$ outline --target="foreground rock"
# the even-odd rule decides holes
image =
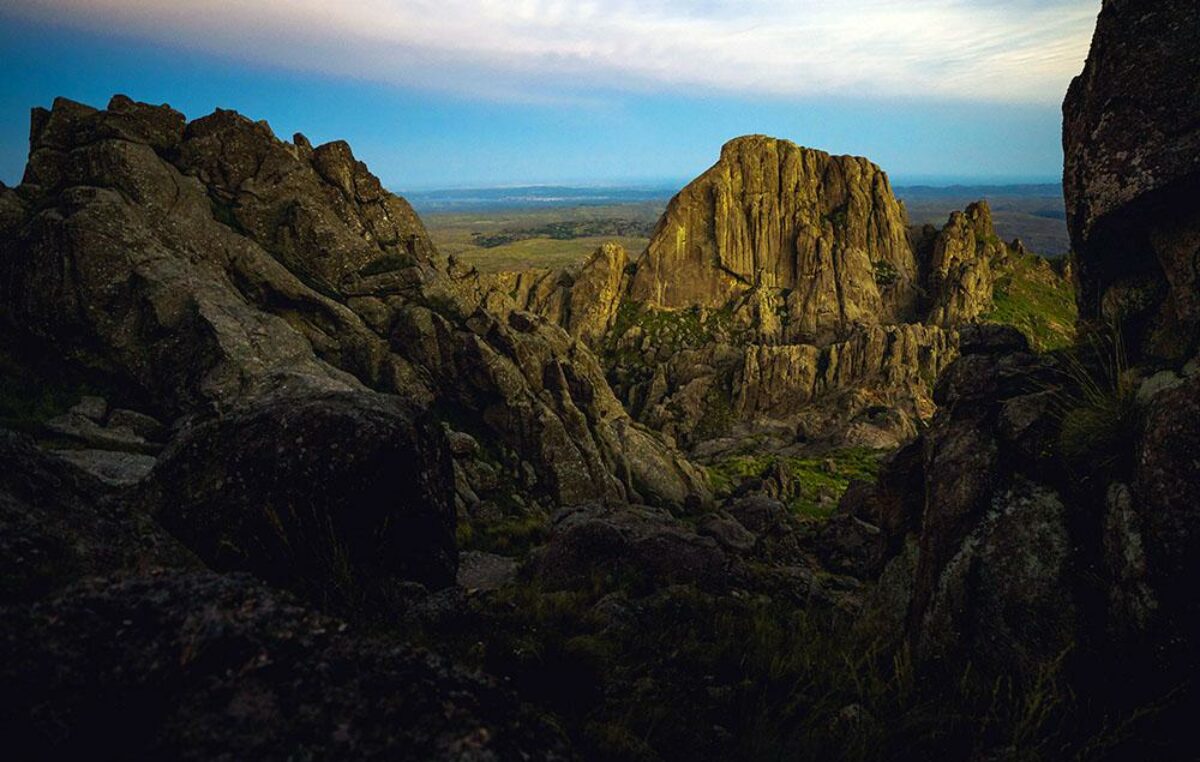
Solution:
[[[460,671],[428,652],[352,634],[346,624],[302,607],[294,598],[243,575],[224,576],[207,571],[198,556],[212,557],[199,526],[193,527],[195,555],[145,513],[145,496],[109,486],[20,436],[0,433],[0,665],[0,729],[14,747],[46,757],[262,758],[401,759],[572,759],[564,739],[489,679]],[[432,557],[449,574],[435,537],[397,511],[397,501],[411,497],[421,484],[391,458],[411,445],[412,423],[393,407],[337,397],[290,403],[286,413],[266,407],[234,430],[232,417],[196,430],[165,458],[160,477],[171,474],[171,507],[184,514],[206,508],[226,522],[224,539],[244,549],[256,522],[271,510],[289,535],[261,535],[248,565],[263,576],[280,575],[290,584],[303,573],[305,593],[342,581],[367,589],[399,568],[409,575]],[[341,559],[343,576],[330,580],[326,567],[296,566],[322,559],[335,527],[349,540],[363,537],[345,528],[380,516],[338,513],[337,508],[390,509],[406,533],[373,570],[357,545]],[[344,437],[345,459],[324,463],[325,452],[291,438],[298,417],[307,434],[334,433],[329,426],[353,425],[364,438]],[[284,447],[307,450],[305,457],[279,456]],[[279,548],[287,540],[298,554],[281,558]],[[360,499],[391,486],[378,502]],[[324,514],[306,515],[301,509],[319,504]],[[219,475],[210,470],[219,460],[230,467]],[[444,488],[435,506],[449,507]],[[248,438],[220,440],[232,430]],[[270,446],[252,434],[274,435]],[[329,478],[359,476],[361,484]],[[387,539],[387,521],[374,534]],[[444,532],[444,515],[431,517]],[[362,459],[358,472],[345,464]],[[186,467],[176,459],[190,452]],[[433,475],[437,464],[421,463]]]
[[[117,491],[77,467],[41,450],[27,439],[0,429],[0,523],[0,604],[37,600],[86,575],[131,574],[166,568],[198,569],[201,563],[148,516],[126,505]]]
[[[875,500],[877,523],[892,532],[887,544],[894,554],[904,547],[906,533],[914,533],[918,552],[911,597],[901,618],[907,622],[918,659],[952,674],[964,668],[962,658],[995,672],[1011,664],[1031,674],[1066,651],[1076,640],[1078,599],[1067,581],[1074,542],[1061,471],[1043,454],[1055,451],[1057,430],[1049,416],[1056,392],[1046,391],[1065,378],[1052,362],[1029,353],[1024,345],[1014,352],[1004,348],[1008,340],[980,342],[979,348],[960,358],[939,381],[938,400],[942,406],[929,432],[920,439],[921,461],[903,458],[893,462],[892,469],[920,469],[921,481],[915,499],[893,489],[909,489],[909,479],[898,474],[884,479]],[[889,516],[885,505],[917,509],[917,516]],[[1011,338],[1023,345],[1020,335],[1008,328]]]
[[[1078,256],[1081,317],[1099,328],[1118,320],[1127,342],[1139,355],[1174,362],[1184,362],[1196,351],[1200,337],[1200,277],[1194,264],[1200,244],[1200,213],[1193,202],[1200,184],[1200,128],[1196,121],[1200,100],[1191,76],[1200,68],[1200,55],[1192,31],[1200,21],[1200,9],[1193,2],[1169,1],[1142,4],[1107,0],[1099,16],[1091,54],[1081,75],[1072,84],[1064,105],[1064,187],[1073,246]]]
[[[244,577],[199,572],[162,574],[125,581],[100,580],[83,584],[37,606],[0,610],[0,727],[14,748],[35,749],[45,757],[146,757],[200,760],[220,758],[293,759],[302,758],[435,760],[570,759],[569,748],[553,729],[524,712],[511,695],[485,679],[460,672],[427,652],[347,634],[345,625],[302,608],[290,598]]]
[[[381,606],[398,583],[415,582],[437,589],[454,583],[457,555],[454,544],[453,480],[449,456],[440,427],[427,415],[416,413],[396,398],[360,393],[271,399],[188,430],[172,444],[141,491],[139,502],[212,568],[222,571],[250,571],[263,580],[295,591],[320,604],[335,608]]]
[[[638,506],[603,508],[596,506],[582,506],[565,510],[555,518],[552,536],[536,563],[537,578],[549,589],[588,588],[597,580],[620,579],[631,585],[651,588],[664,587],[673,582],[691,584],[704,588],[726,585],[733,579],[729,560],[717,540],[700,534],[668,514]],[[753,535],[748,538],[747,548],[753,545]]]
[[[1078,265],[1080,322],[1090,337],[1070,358],[1031,355],[1016,336],[985,330],[961,337],[961,356],[937,382],[938,412],[928,432],[891,465],[872,494],[847,496],[844,509],[872,516],[885,531],[887,567],[881,576],[872,615],[903,634],[919,673],[936,684],[963,684],[967,674],[1060,698],[1064,716],[1091,730],[1098,753],[1121,759],[1151,752],[1164,758],[1190,756],[1200,616],[1191,582],[1200,571],[1200,513],[1196,511],[1200,434],[1200,364],[1195,360],[1197,322],[1190,308],[1199,293],[1191,264],[1196,247],[1195,196],[1200,153],[1194,116],[1200,109],[1191,84],[1200,74],[1195,3],[1105,1],[1088,63],[1066,98],[1064,131],[1068,208]],[[1116,721],[1126,729],[1118,736],[1107,729]],[[1116,323],[1116,337],[1101,327]]]

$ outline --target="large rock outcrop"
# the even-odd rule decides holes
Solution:
[[[34,111],[30,167],[20,188],[0,190],[0,316],[11,329],[131,390],[145,409],[171,419],[219,414],[261,399],[298,394],[390,392],[427,408],[485,441],[513,490],[551,505],[626,498],[673,505],[706,491],[699,473],[625,414],[589,349],[557,326],[528,313],[473,274],[435,265],[428,237],[406,203],[390,195],[341,142],[313,148],[299,135],[292,144],[276,139],[267,126],[225,111],[188,123],[177,112],[117,97],[102,111],[60,99],[50,111]],[[580,326],[595,324],[583,302],[570,311]]]
[[[931,381],[955,357],[958,327],[989,317],[997,284],[1026,253],[1012,251],[997,237],[986,201],[952,214],[944,228],[911,229],[883,171],[864,158],[828,154],[758,135],[734,139],[723,147],[718,162],[672,198],[645,251],[631,264],[616,246],[604,247],[577,269],[492,275],[488,282],[524,307],[555,322],[600,351],[615,391],[635,417],[691,450],[709,440],[791,430],[798,435],[779,445],[812,443],[891,447],[911,437],[932,412]]]
[[[1072,84],[1064,104],[1064,187],[1073,246],[1078,260],[1078,299],[1081,317],[1094,327],[1117,322],[1137,353],[1170,361],[1185,359],[1196,350],[1200,331],[1200,271],[1196,265],[1200,245],[1200,210],[1195,201],[1200,185],[1200,95],[1194,74],[1200,69],[1200,49],[1193,33],[1200,21],[1200,7],[1191,2],[1106,0],[1099,15],[1091,54],[1081,75]]]
[[[983,340],[965,344],[962,355],[939,380],[936,397],[940,408],[929,431],[917,443],[922,458],[897,460],[891,467],[921,473],[916,500],[895,491],[913,489],[911,480],[895,475],[885,477],[867,512],[873,523],[890,529],[889,548],[899,554],[911,532],[917,552],[910,598],[900,619],[906,621],[921,665],[938,665],[951,675],[968,661],[993,672],[1013,663],[1029,673],[1057,658],[1071,643],[1075,628],[1076,591],[1062,584],[1069,570],[1073,536],[1069,528],[1064,471],[1043,455],[1055,450],[1055,429],[1049,417],[1056,400],[1055,384],[1063,378],[1052,361],[1029,353],[1026,342],[1015,330],[988,326]],[[884,506],[900,506],[919,515],[895,515]]]
[[[992,308],[996,274],[1008,256],[1008,250],[995,233],[989,206],[983,201],[968,206],[965,211],[952,213],[947,224],[933,239],[927,261],[926,292],[930,298],[926,319],[929,324],[951,327],[977,319]]]
[[[184,134],[183,117],[168,109],[141,106],[116,97],[109,111],[98,111],[60,98],[51,111],[34,111],[30,161],[23,185],[2,193],[15,211],[1,232],[0,298],[6,324],[43,342],[46,350],[99,369],[118,379],[124,389],[139,390],[151,406],[171,416],[205,407],[221,408],[236,400],[277,389],[346,390],[363,388],[353,377],[317,357],[311,342],[322,332],[325,347],[345,348],[318,327],[337,328],[355,321],[344,307],[315,293],[253,241],[216,220],[206,187],[160,156],[180,153]],[[289,305],[290,321],[253,303],[256,296]]]
[[[435,590],[453,584],[457,563],[451,458],[442,431],[431,415],[418,413],[396,398],[383,395],[342,393],[314,396],[292,396],[263,401],[184,431],[167,450],[141,489],[140,504],[174,535],[217,571],[248,571],[276,586],[289,588],[333,610],[385,605],[400,583],[417,582]]]
[[[630,288],[630,299],[662,308],[704,307],[720,308],[756,286],[786,290],[787,332],[792,339],[819,342],[844,334],[851,326],[902,321],[912,314],[918,280],[916,264],[909,242],[906,218],[883,171],[863,158],[831,155],[763,136],[749,136],[730,141],[722,149],[719,161],[672,199],[639,263]]]

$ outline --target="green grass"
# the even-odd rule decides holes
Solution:
[[[510,227],[494,233],[476,232],[472,234],[472,241],[483,248],[494,248],[522,240],[541,238],[563,241],[600,237],[629,238],[648,238],[651,234],[655,223],[649,220],[617,218],[607,219],[575,220],[561,220],[544,224],[524,227],[518,226]]]
[[[624,335],[634,328],[642,330],[643,341],[647,338],[653,347],[672,353],[685,349],[702,347],[716,340],[728,340],[733,330],[733,312],[729,307],[718,310],[706,310],[696,307],[673,310],[652,308],[635,302],[625,301],[619,305],[613,328],[609,334],[611,344],[608,354],[619,364],[641,361],[641,353],[639,349],[617,350],[615,346]]]
[[[563,241],[546,238],[537,238],[522,240],[491,248],[467,245],[438,245],[439,250],[445,254],[453,253],[465,264],[476,267],[480,272],[499,272],[520,271],[537,268],[551,269],[568,267],[584,260],[606,242],[617,242],[635,257],[646,247],[649,239],[626,237],[589,237]]]
[[[719,383],[714,383],[705,395],[704,402],[705,413],[692,432],[692,437],[697,441],[703,441],[720,437],[726,435],[733,427],[737,418],[730,395]]]
[[[975,240],[977,246],[991,245],[992,246],[998,246],[1002,243],[998,235],[993,234],[985,236],[977,230],[975,232]]]
[[[1070,352],[1063,353],[1067,386],[1056,394],[1056,414],[1059,420],[1058,450],[1079,479],[1095,478],[1102,484],[1131,472],[1134,465],[1134,443],[1140,440],[1143,412],[1136,400],[1137,385],[1130,373],[1123,338],[1115,328],[1107,335],[1091,334]]]
[[[850,448],[810,457],[786,457],[771,455],[746,455],[734,456],[709,466],[707,470],[711,486],[718,496],[729,495],[744,479],[760,479],[776,464],[780,464],[793,479],[793,494],[782,496],[796,514],[807,518],[822,519],[826,518],[853,480],[874,481],[878,475],[882,453],[868,448]]]
[[[1010,270],[998,279],[994,293],[994,309],[983,316],[984,320],[1010,325],[1023,332],[1035,350],[1044,352],[1071,347],[1074,343],[1077,312],[1072,284],[1058,275],[1042,258],[1031,255],[1013,261]]]
[[[456,528],[456,540],[459,551],[474,550],[508,556],[524,556],[533,548],[545,542],[549,535],[549,518],[536,510],[522,514],[506,515],[493,521],[471,520],[460,520]]]

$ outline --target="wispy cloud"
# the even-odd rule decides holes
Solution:
[[[37,18],[153,40],[263,64],[502,99],[579,97],[596,90],[716,91],[775,96],[930,97],[1008,102],[1059,101],[1071,76],[1081,69],[1100,0],[905,0],[447,0],[10,0],[10,8]]]

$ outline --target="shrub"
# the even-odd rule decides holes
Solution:
[[[872,263],[874,274],[874,278],[877,285],[882,288],[892,285],[898,280],[899,274],[895,267],[891,263],[881,260]]]

